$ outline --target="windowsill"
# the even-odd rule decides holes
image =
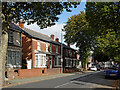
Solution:
[[[34,67],[37,68],[47,68],[47,66],[40,66],[38,67]]]

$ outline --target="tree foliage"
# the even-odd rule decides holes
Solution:
[[[87,54],[88,51],[93,50],[94,50],[94,57],[98,58],[98,57],[102,56],[100,59],[100,60],[105,61],[111,58],[111,59],[118,60],[120,59],[120,38],[120,2],[87,2],[86,5],[86,12],[80,12],[80,14],[72,16],[67,22],[67,24],[64,28],[65,33],[66,31],[65,39],[67,43],[75,44],[76,42],[76,46],[79,47],[79,51],[82,58],[85,60],[89,54]]]
[[[89,23],[89,24],[92,28],[98,32],[99,33],[95,33],[98,35],[96,41],[97,41],[96,44],[97,48],[94,49],[100,50],[100,48],[103,54],[104,52],[104,54],[109,56],[111,58],[118,61],[119,59],[120,61],[120,53],[119,55],[120,49],[120,2],[98,2],[100,3],[96,2],[88,2],[86,5],[86,18]]]
[[[9,26],[9,24],[12,20],[17,23],[21,19],[22,19],[29,24],[37,22],[37,26],[38,24],[42,30],[42,28],[47,28],[49,26],[55,25],[55,22],[59,19],[57,15],[59,15],[65,10],[69,12],[72,10],[70,8],[76,7],[75,8],[81,3],[73,2],[13,2],[15,3],[9,2],[3,2],[2,5],[2,18],[3,18],[2,22],[3,26],[3,30],[6,26]]]
[[[90,52],[92,45],[94,45],[94,35],[93,35],[94,33],[89,25],[89,24],[86,20],[86,15],[83,11],[81,12],[79,13],[81,14],[75,15],[73,16],[68,19],[66,26],[65,25],[63,31],[67,32],[66,33],[64,36],[66,42],[72,44],[76,44],[77,47],[79,47],[79,52],[81,60],[85,62],[87,61],[86,58],[90,55],[89,51]]]

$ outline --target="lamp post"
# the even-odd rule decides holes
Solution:
[[[62,39],[63,39],[62,36],[62,30],[61,32],[61,73],[63,73],[63,50]]]

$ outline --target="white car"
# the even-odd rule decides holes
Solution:
[[[95,71],[97,71],[97,68],[94,66],[93,65],[90,69],[90,70]]]

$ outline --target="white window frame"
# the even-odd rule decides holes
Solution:
[[[37,41],[37,50],[41,51],[41,45],[40,41]]]
[[[56,60],[56,64],[54,63],[55,66],[61,66],[61,58],[59,56],[55,58]],[[60,64],[59,62],[60,60]]]
[[[58,53],[58,46],[56,44],[56,53]]]
[[[46,52],[48,52],[48,43],[46,43]]]
[[[46,68],[46,54],[35,54],[35,68]],[[36,59],[36,55],[38,58],[39,59]]]

